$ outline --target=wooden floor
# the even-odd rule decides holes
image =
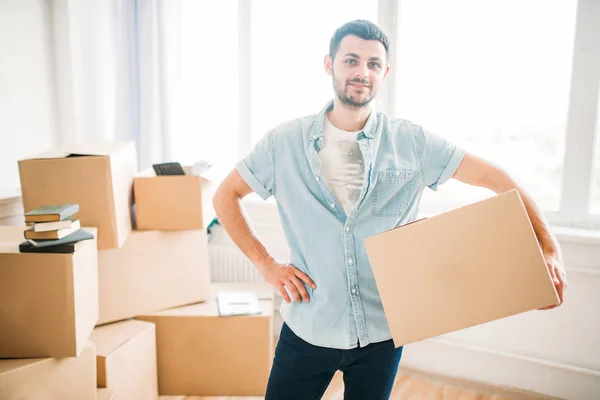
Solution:
[[[470,386],[468,382],[459,382],[455,385],[409,372],[399,372],[390,399],[395,400],[515,400],[533,400],[550,399],[549,397],[526,393],[509,392],[478,387],[474,384]],[[343,400],[343,382],[341,373],[337,373],[323,396],[323,400]],[[181,396],[160,396],[158,400],[260,400],[264,397],[230,397],[226,396],[216,397]]]

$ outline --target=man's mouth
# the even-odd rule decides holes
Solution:
[[[359,82],[353,81],[355,82],[349,82],[349,85],[355,88],[363,89],[364,88],[368,88],[369,86],[369,84]]]

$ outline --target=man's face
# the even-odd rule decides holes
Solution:
[[[389,69],[386,60],[386,52],[382,43],[376,40],[365,40],[353,35],[349,35],[343,38],[333,61],[329,56],[325,56],[325,69],[332,77],[334,91],[343,104],[358,108],[363,107],[370,103],[376,95],[379,88]]]

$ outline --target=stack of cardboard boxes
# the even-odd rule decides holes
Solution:
[[[212,194],[218,180],[208,176],[154,176],[146,171],[138,172],[134,142],[86,144],[71,152],[52,152],[19,162],[24,212],[49,204],[79,203],[81,225],[96,236],[72,254],[18,253],[18,244],[23,241],[23,227],[0,227],[0,360],[0,389],[0,399],[27,398],[91,399],[98,398],[133,399],[152,399],[160,395],[263,395],[272,360],[273,336],[272,317],[274,292],[269,289],[259,292],[264,313],[251,316],[219,317],[215,299],[217,290],[240,290],[240,287],[216,287],[210,284],[206,225],[212,221]]]

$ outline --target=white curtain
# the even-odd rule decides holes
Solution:
[[[53,21],[54,63],[56,83],[59,139],[63,145],[101,140],[134,140],[137,146],[139,166],[145,168],[156,162],[166,161],[172,158],[170,138],[179,123],[179,100],[181,59],[180,32],[181,8],[180,0],[57,0],[53,3]]]

